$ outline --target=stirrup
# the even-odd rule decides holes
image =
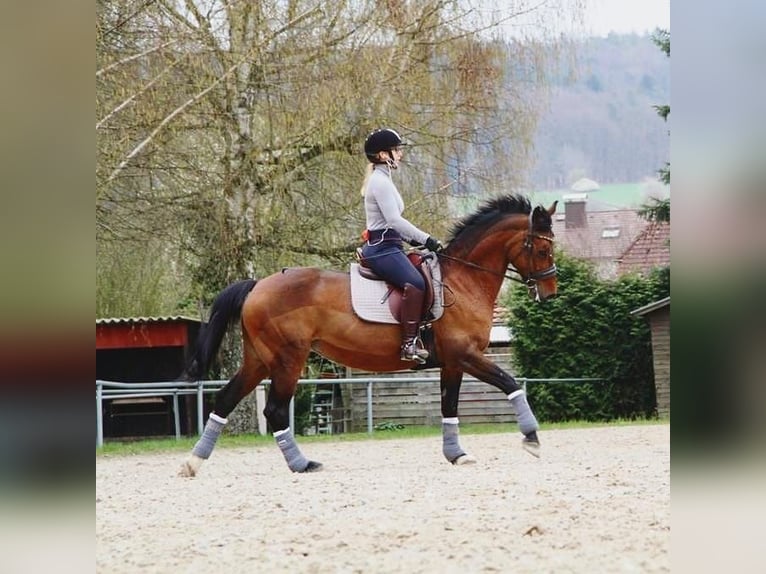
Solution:
[[[426,350],[418,347],[416,339],[404,342],[401,348],[401,360],[406,361],[415,361],[421,364],[424,364],[429,356],[429,352]]]

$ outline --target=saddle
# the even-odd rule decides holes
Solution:
[[[401,289],[385,281],[369,268],[361,252],[361,247],[356,250],[357,262],[350,265],[350,272],[352,304],[355,313],[362,319],[373,322],[398,324],[400,320],[400,311],[402,295]],[[408,258],[425,279],[425,290],[423,308],[421,312],[421,322],[430,323],[440,318],[443,313],[441,279],[441,273],[437,257],[431,251],[413,251],[407,254]]]

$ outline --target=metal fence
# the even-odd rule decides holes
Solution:
[[[216,392],[226,384],[228,380],[212,380],[193,382],[161,382],[131,383],[96,380],[96,447],[103,447],[103,405],[105,400],[172,396],[175,438],[180,439],[180,419],[178,397],[184,395],[197,395],[197,431],[200,436],[204,429],[204,394]],[[439,383],[439,377],[423,376],[421,377],[382,377],[327,379],[299,379],[298,384],[336,384],[367,385],[367,432],[373,434],[373,385],[377,383]],[[565,383],[598,382],[602,379],[586,378],[569,378],[545,379],[517,378],[516,381],[524,388],[530,383]],[[290,426],[294,429],[294,401],[290,403]],[[260,385],[268,386],[271,380],[263,380]],[[476,378],[466,377],[464,381],[476,381]]]

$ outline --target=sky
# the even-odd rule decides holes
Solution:
[[[652,32],[657,28],[670,29],[670,0],[586,0],[586,9],[584,21],[586,32],[592,32],[588,35],[606,36],[610,31],[620,33],[628,33],[635,32],[640,34],[644,32]]]
[[[509,14],[515,14],[501,26],[502,34],[510,36],[535,36],[536,30],[540,30],[546,37],[556,36],[561,33],[567,36],[606,36],[611,32],[622,34],[636,33],[641,35],[654,32],[657,28],[670,29],[670,0],[562,0],[558,1],[538,0],[517,0],[513,2],[499,3],[495,0],[478,0],[484,9],[479,11],[485,21],[507,18]],[[584,6],[583,21],[575,24],[566,15],[577,2]],[[558,11],[563,6],[563,12]]]

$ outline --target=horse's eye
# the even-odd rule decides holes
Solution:
[[[543,258],[549,257],[548,256],[548,250],[543,249],[538,251],[538,257]]]

